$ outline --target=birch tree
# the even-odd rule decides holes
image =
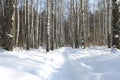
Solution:
[[[110,20],[110,0],[107,0],[107,26],[108,30],[107,28],[108,32],[107,30],[108,40],[108,48],[111,48],[111,33]]]
[[[47,14],[48,18],[47,25],[47,42],[46,51],[49,51],[50,49],[50,30],[51,24],[50,26],[51,14],[51,0],[47,0]]]

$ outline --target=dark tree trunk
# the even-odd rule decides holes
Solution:
[[[78,14],[78,4],[76,0],[76,8],[75,21],[75,48],[79,48],[79,47],[78,34],[78,17],[79,19]]]
[[[2,34],[1,36],[2,32],[2,27],[3,23],[2,25],[3,21],[3,11],[2,6],[3,8],[2,4],[2,1],[0,1],[0,48],[2,45]]]
[[[118,20],[118,7],[116,1],[118,0],[112,0],[112,7],[113,5],[112,14],[112,24],[113,28],[112,31],[113,29],[113,34],[112,43],[113,47],[114,47],[118,48],[119,46],[119,35],[118,37],[119,33],[119,28],[117,24]]]
[[[11,36],[12,32],[11,30],[13,25],[12,26],[13,20],[12,19],[14,7],[13,8],[14,0],[5,0],[4,6],[5,4],[4,11],[4,22],[2,30],[3,31],[2,36],[2,47],[6,50],[12,51],[11,50],[13,49],[12,40],[12,34]]]

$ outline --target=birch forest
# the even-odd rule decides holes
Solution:
[[[119,40],[120,32],[120,3],[116,1],[118,0],[94,0],[92,3],[91,0],[0,0],[0,47],[5,48],[3,49],[10,51],[14,49],[12,48],[19,47],[28,50],[32,48],[38,48],[42,46],[43,47],[48,51],[56,49],[61,47],[84,48],[92,46],[108,46],[109,48],[114,47],[120,49],[120,38]]]

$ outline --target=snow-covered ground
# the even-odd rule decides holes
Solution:
[[[48,53],[46,53],[46,51],[44,49],[40,48],[36,50],[34,49],[29,50],[29,51],[21,50],[18,48],[16,48],[12,51],[14,52],[6,51],[1,49],[0,52],[0,80],[120,80],[120,51],[116,49],[114,49],[112,50],[105,47],[99,47],[83,49],[79,49],[65,48],[66,47],[58,49],[57,49]]]

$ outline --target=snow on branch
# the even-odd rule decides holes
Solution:
[[[5,34],[8,36],[12,38],[14,36],[10,34]]]

